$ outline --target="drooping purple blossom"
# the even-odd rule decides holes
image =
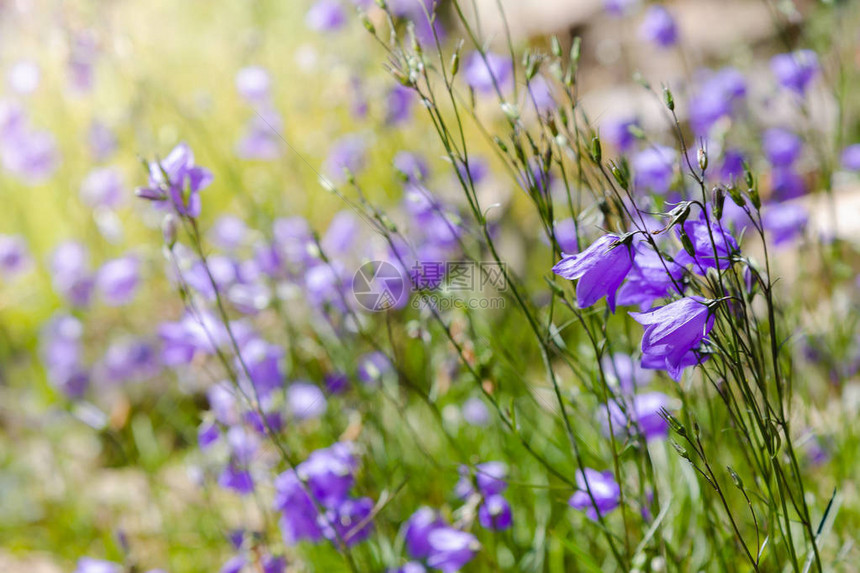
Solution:
[[[626,245],[618,243],[620,239],[617,235],[607,234],[596,241],[584,251],[576,255],[566,256],[553,267],[553,272],[566,279],[579,281],[576,287],[577,303],[580,308],[588,308],[605,296],[610,310],[615,312],[616,292],[632,267],[634,255],[633,250]]]
[[[228,560],[224,564],[219,571],[219,573],[240,573],[247,563],[247,558],[243,555],[236,555]]]
[[[661,5],[652,5],[647,11],[639,30],[641,37],[645,40],[661,48],[665,48],[670,47],[676,44],[678,39],[678,32],[675,20],[671,13]]]
[[[630,13],[640,4],[640,0],[603,0],[603,6],[605,11],[609,14],[616,17],[621,17]]]
[[[219,439],[221,434],[218,425],[210,421],[204,421],[198,428],[198,432],[197,436],[198,440],[198,446],[201,450],[205,450]]]
[[[781,86],[799,95],[804,95],[809,85],[819,71],[819,65],[818,58],[815,52],[811,50],[799,50],[794,52],[780,54],[773,56],[770,62],[770,67],[772,72]]]
[[[249,470],[231,460],[224,468],[218,478],[218,482],[219,486],[225,489],[231,490],[241,495],[249,495],[254,492],[255,486],[254,480]]]
[[[244,379],[246,367],[247,373],[255,391],[261,399],[265,399],[273,392],[284,387],[285,375],[283,367],[284,353],[283,348],[259,338],[254,338],[241,347],[242,364],[237,362],[237,367],[242,375],[242,383],[248,382]]]
[[[285,557],[281,556],[265,555],[261,561],[263,573],[285,573],[286,571],[287,563]]]
[[[302,487],[296,474],[291,470],[282,474],[275,479],[275,496],[274,507],[282,512],[279,524],[286,545],[292,546],[303,540],[318,542],[322,537],[322,532],[318,522],[318,516],[316,508],[313,502]]]
[[[643,313],[630,312],[631,317],[645,327],[641,345],[643,356],[643,366],[646,360],[662,361],[669,375],[675,379],[679,378],[681,370],[689,365],[684,362],[690,352],[698,346],[713,328],[715,317],[707,303],[702,297],[690,296]]]
[[[573,494],[568,503],[572,507],[580,511],[584,511],[589,518],[596,521],[599,516],[604,516],[618,507],[620,503],[620,488],[611,472],[602,472],[589,468],[585,469],[576,473],[576,482],[579,489]]]

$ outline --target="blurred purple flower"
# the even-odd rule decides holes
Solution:
[[[618,386],[624,394],[632,394],[637,386],[647,385],[653,377],[652,373],[644,369],[628,354],[617,353],[610,356],[606,355],[602,358],[601,363],[605,375],[608,379],[616,382]]]
[[[97,273],[96,285],[105,303],[111,306],[121,306],[129,303],[135,296],[139,282],[139,260],[134,256],[125,256],[105,263]]]
[[[678,33],[676,24],[674,18],[668,10],[660,5],[653,5],[648,8],[643,21],[639,29],[640,34],[643,39],[662,48],[670,47],[676,44],[678,39]]]
[[[610,143],[622,153],[629,153],[634,147],[636,142],[636,138],[630,128],[639,127],[638,121],[634,118],[624,118],[622,119],[610,119],[602,122],[600,131],[601,139]]]
[[[427,559],[427,563],[431,568],[438,569],[445,573],[453,573],[463,568],[468,562],[472,560],[481,547],[476,537],[468,532],[461,531],[449,526],[434,528],[428,535],[428,543],[430,547],[430,553]]]
[[[629,424],[633,431],[641,431],[646,441],[666,437],[668,430],[668,424],[660,414],[661,410],[669,406],[669,397],[659,391],[634,395],[624,402],[624,409],[617,401],[610,401],[608,405],[609,415],[612,421],[613,431],[617,434],[623,434]],[[601,407],[600,413],[608,433],[608,423],[606,419],[606,409]]]
[[[497,87],[503,94],[512,86],[513,69],[510,57],[490,52],[485,52],[486,62],[480,53],[476,51],[468,55],[463,66],[463,73],[466,83],[477,92],[481,94],[495,93]]]
[[[634,252],[629,246],[618,243],[619,239],[617,235],[607,234],[596,241],[584,251],[576,255],[568,255],[553,267],[553,272],[566,279],[579,281],[576,287],[577,303],[580,308],[588,308],[605,296],[610,310],[614,313],[616,302],[616,292],[632,267]]]
[[[203,422],[198,428],[198,447],[203,451],[219,439],[220,435],[220,431],[218,425],[212,422]]]
[[[27,270],[32,266],[32,260],[26,243],[23,237],[14,235],[0,235],[0,278],[8,279],[21,274]]]
[[[762,215],[762,222],[765,229],[771,236],[774,246],[782,246],[802,235],[809,221],[809,215],[806,208],[796,203],[775,203],[767,206]]]
[[[59,245],[52,253],[50,267],[54,290],[62,296],[72,305],[76,307],[87,307],[90,302],[94,284],[94,280],[89,265],[89,255],[87,249],[78,242],[69,241]]]
[[[393,163],[396,170],[404,176],[407,180],[412,182],[424,180],[429,176],[429,169],[426,162],[423,157],[416,153],[405,151],[400,151],[394,156]]]
[[[318,32],[333,32],[343,28],[346,23],[346,13],[342,4],[337,0],[317,0],[309,10],[306,15],[305,20],[305,24],[311,29]]]
[[[80,398],[89,386],[90,378],[83,364],[83,346],[82,342],[83,328],[79,320],[69,315],[59,314],[51,318],[42,328],[40,334],[40,355],[47,372],[48,379],[51,384],[70,398]]]
[[[259,104],[267,102],[270,96],[271,79],[268,71],[264,68],[257,66],[250,66],[240,69],[237,73],[235,79],[236,89],[240,96],[250,103]]]
[[[359,134],[351,134],[339,138],[331,147],[324,168],[326,174],[336,183],[343,183],[346,179],[346,173],[355,174],[365,167],[367,140]]]
[[[772,72],[781,86],[800,95],[804,94],[808,86],[819,71],[818,57],[813,50],[799,50],[794,52],[780,54],[773,56],[770,62],[770,67]]]
[[[92,122],[88,131],[88,142],[92,155],[96,161],[103,161],[113,153],[117,145],[116,138],[110,129],[102,122],[96,120]]]
[[[416,98],[415,93],[409,88],[398,84],[391,87],[388,91],[385,98],[385,107],[386,123],[389,125],[400,125],[409,121],[413,104]]]
[[[731,115],[735,102],[744,97],[746,93],[746,83],[743,74],[735,68],[728,67],[712,73],[700,85],[691,99],[689,104],[690,122],[695,133],[705,136],[713,125],[721,118]]]
[[[632,159],[632,166],[634,173],[634,181],[637,188],[646,188],[662,195],[668,191],[672,180],[677,153],[674,149],[660,145],[650,147],[634,155]]]
[[[763,136],[763,150],[770,163],[777,167],[787,167],[793,164],[801,154],[802,148],[802,141],[798,136],[790,131],[780,128],[773,128],[766,131]]]
[[[244,221],[240,218],[234,215],[221,215],[215,222],[209,233],[210,240],[218,247],[229,251],[237,248],[244,243],[248,233],[247,227]]]
[[[471,397],[464,402],[462,406],[462,415],[466,422],[474,426],[483,427],[489,424],[489,411],[487,407],[481,399],[476,397]]]
[[[237,555],[228,560],[221,568],[218,573],[240,573],[247,563],[246,558],[242,555]]]
[[[200,215],[202,205],[199,196],[199,192],[206,188],[214,180],[210,170],[195,165],[194,155],[190,148],[184,143],[180,143],[172,150],[164,160],[149,163],[149,186],[138,188],[137,193],[140,197],[162,203],[170,202],[179,214],[194,218]]]
[[[254,492],[254,481],[249,471],[245,468],[240,467],[231,461],[224,468],[218,479],[218,483],[222,488],[232,490],[241,495],[248,495]]]
[[[90,207],[104,207],[115,208],[121,203],[124,191],[124,184],[122,172],[118,167],[106,167],[92,170],[81,183],[80,194],[81,200]]]
[[[154,376],[159,370],[158,355],[153,344],[142,338],[122,338],[111,343],[101,360],[96,367],[97,374],[103,381],[114,384],[129,382],[137,382]]]
[[[324,236],[321,241],[321,245],[327,256],[338,255],[343,255],[349,252],[356,244],[358,236],[362,226],[360,221],[353,211],[340,211],[334,215]]]
[[[353,499],[347,499],[341,502],[336,508],[327,510],[324,517],[321,521],[323,536],[332,541],[336,541],[339,537],[349,547],[368,538],[373,528],[373,521],[370,519],[374,505],[373,500],[367,497]],[[364,524],[359,528],[359,524]]]
[[[510,528],[512,524],[512,513],[510,505],[502,495],[495,494],[487,497],[481,504],[478,509],[478,518],[480,525],[486,529],[500,531]]]
[[[771,184],[772,194],[775,199],[782,201],[798,198],[806,193],[806,184],[802,176],[797,173],[792,167],[775,167],[771,173]]]
[[[357,373],[359,380],[366,384],[370,385],[377,384],[386,373],[392,371],[392,366],[390,361],[387,356],[380,351],[375,351],[362,355],[358,361]]]
[[[571,507],[580,511],[584,510],[589,518],[596,521],[599,515],[604,516],[619,506],[620,500],[620,488],[613,476],[612,472],[599,472],[589,467],[576,473],[576,482],[579,489],[573,495],[568,502]]]
[[[123,569],[122,565],[104,560],[96,559],[87,557],[83,557],[78,560],[76,567],[73,573],[122,573]]]
[[[431,549],[428,537],[432,530],[446,525],[445,523],[436,511],[428,507],[421,507],[412,514],[405,524],[404,537],[406,548],[410,556],[415,559],[424,559],[429,556]]]
[[[242,346],[241,355],[244,366],[237,363],[240,372],[244,373],[245,366],[257,393],[262,400],[267,398],[271,393],[284,387],[285,379],[283,368],[284,350],[279,345],[271,344],[260,338],[254,338]],[[248,383],[243,378],[242,383]]]
[[[326,409],[326,400],[322,391],[315,385],[305,382],[294,382],[287,388],[287,401],[291,415],[296,420],[305,420],[318,418],[324,414]]]
[[[701,274],[709,268],[716,268],[725,269],[731,266],[733,255],[739,252],[739,246],[730,233],[712,218],[710,218],[710,228],[702,213],[698,218],[687,220],[682,226],[683,230],[689,238],[694,250],[695,256],[691,256],[684,250],[680,251],[675,257],[676,264],[684,266],[693,263],[693,270]],[[680,228],[676,227],[680,236]]]
[[[860,171],[860,144],[853,144],[844,149],[841,155],[841,163],[844,168],[851,171]]]

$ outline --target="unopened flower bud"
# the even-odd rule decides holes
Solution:
[[[674,111],[675,107],[674,97],[668,87],[664,87],[664,98],[665,104],[670,111]]]
[[[712,193],[713,210],[716,221],[721,221],[725,199],[725,189],[719,185],[713,188]]]
[[[599,165],[602,159],[602,149],[599,137],[597,136],[592,138],[591,145],[591,154],[594,161]]]
[[[682,229],[680,233],[680,239],[683,247],[686,252],[691,256],[695,258],[696,254],[695,249],[691,240],[685,231]]]
[[[697,158],[698,164],[701,170],[704,171],[708,168],[708,158],[707,151],[703,148],[699,148],[697,152]]]
[[[745,201],[738,188],[732,183],[728,186],[727,190],[729,195],[735,204],[740,207],[744,207]]]

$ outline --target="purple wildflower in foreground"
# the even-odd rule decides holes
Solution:
[[[860,144],[853,144],[844,149],[841,155],[841,162],[843,167],[848,170],[855,171],[860,171]]]
[[[585,469],[576,473],[576,482],[579,489],[573,494],[568,503],[571,507],[580,511],[584,511],[589,518],[596,521],[599,516],[604,516],[619,506],[620,500],[620,489],[611,472],[602,472],[589,468]]]
[[[474,558],[475,554],[480,550],[481,546],[476,537],[469,533],[447,526],[432,529],[428,536],[428,543],[430,547],[430,553],[426,563],[432,568],[440,570],[444,573],[452,573],[458,571]]]
[[[463,74],[467,84],[479,94],[490,94],[495,92],[497,87],[503,93],[511,86],[513,69],[511,60],[509,56],[488,52],[483,56],[478,52],[473,52],[466,58],[463,68]]]
[[[626,245],[618,243],[620,239],[617,235],[606,234],[580,254],[566,256],[553,267],[553,272],[566,279],[579,281],[576,288],[577,303],[580,308],[588,308],[605,296],[610,310],[614,313],[616,292],[633,266],[633,251]]]
[[[770,66],[772,72],[781,86],[803,96],[808,86],[819,70],[818,58],[815,52],[811,50],[799,50],[791,53],[778,54],[771,59]]]
[[[199,192],[206,188],[213,181],[213,176],[209,170],[195,165],[194,155],[190,148],[184,143],[180,143],[172,150],[164,160],[149,163],[149,180],[148,187],[138,188],[136,192],[139,197],[161,203],[170,202],[178,213],[193,218],[199,216],[202,208]]]
[[[640,30],[640,34],[642,38],[662,48],[670,47],[676,44],[678,39],[678,35],[677,26],[673,17],[667,9],[659,5],[654,5],[649,8],[641,25]]]
[[[688,354],[698,346],[712,329],[715,317],[702,297],[695,296],[684,298],[661,307],[656,308],[644,313],[630,312],[631,317],[645,327],[641,345],[643,356],[643,366],[646,360],[661,361],[672,378],[677,380],[682,369],[690,365],[685,363]]]

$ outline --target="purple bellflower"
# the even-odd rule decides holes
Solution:
[[[618,507],[620,503],[620,488],[613,476],[612,472],[602,472],[589,468],[585,469],[576,473],[576,482],[579,489],[573,494],[568,503],[573,508],[580,511],[584,511],[589,518],[596,521],[598,516],[604,516]]]
[[[670,47],[676,44],[678,39],[678,32],[676,23],[670,12],[662,6],[658,5],[652,5],[647,11],[640,28],[640,34],[642,38],[661,48],[665,48]]]
[[[200,215],[202,207],[199,192],[206,188],[213,181],[213,175],[209,170],[195,165],[194,155],[190,148],[184,143],[180,143],[172,150],[164,160],[151,162],[149,166],[149,182],[147,187],[138,188],[136,192],[138,196],[155,202],[159,204],[170,203],[178,214],[194,218]]]
[[[705,338],[713,327],[715,317],[704,298],[696,296],[683,298],[664,306],[642,313],[629,313],[634,319],[645,327],[641,345],[643,356],[643,367],[646,360],[661,361],[671,377],[677,380],[683,368],[692,365],[688,363],[690,351],[694,350]]]
[[[576,289],[578,307],[588,308],[605,296],[610,310],[615,313],[616,292],[632,267],[634,251],[626,245],[618,242],[620,239],[617,235],[607,234],[596,241],[580,254],[564,256],[553,268],[553,272],[567,280],[579,280]]]
[[[772,72],[781,86],[799,95],[804,95],[809,85],[819,71],[819,65],[818,58],[815,52],[811,50],[799,50],[794,52],[775,55],[770,62],[770,67]]]

